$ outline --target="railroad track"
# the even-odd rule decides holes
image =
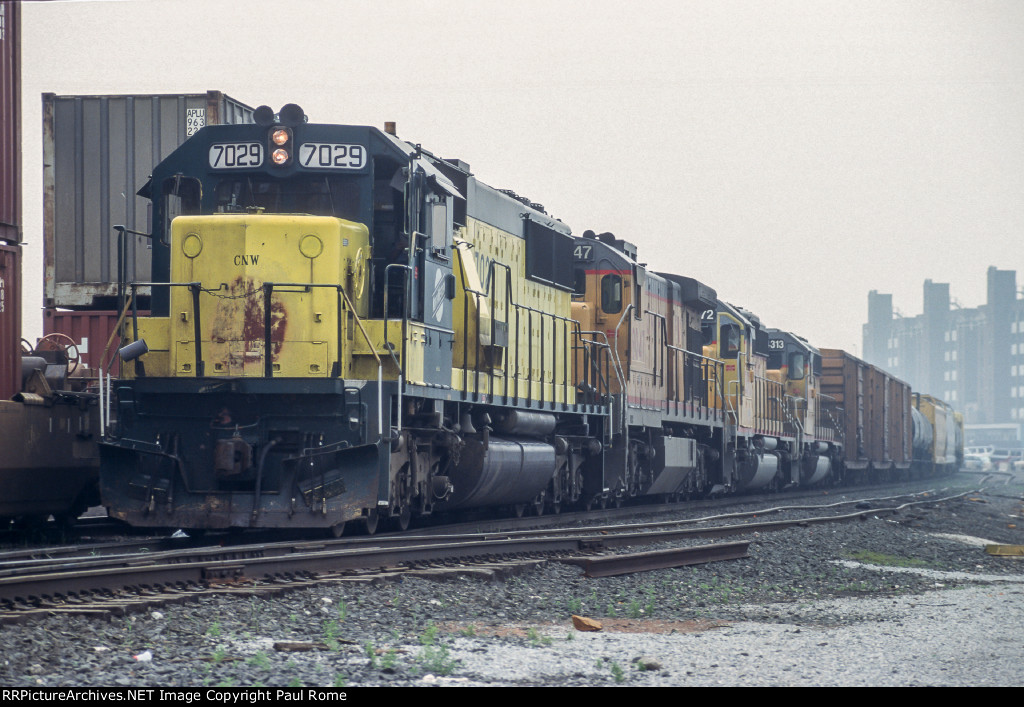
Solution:
[[[404,534],[335,540],[247,544],[230,547],[213,546],[68,557],[0,558],[0,622],[19,621],[55,611],[107,615],[192,599],[214,592],[265,595],[325,582],[371,582],[398,576],[430,576],[458,574],[485,577],[508,574],[550,560],[580,564],[590,577],[741,557],[748,543],[723,543],[695,546],[695,542],[815,524],[847,521],[883,514],[895,514],[917,505],[938,503],[963,497],[975,491],[954,493],[932,491],[916,495],[852,500],[815,506],[784,506],[688,519],[568,528],[552,528],[445,535]],[[682,543],[683,547],[625,555],[611,553],[618,548],[656,545],[668,542]],[[765,521],[764,516],[785,512],[797,514],[795,518]]]

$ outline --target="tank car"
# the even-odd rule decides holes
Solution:
[[[33,347],[25,341],[21,357],[22,382],[20,391],[10,400],[0,400],[0,426],[4,431],[0,443],[0,522],[11,523],[20,528],[36,527],[52,515],[60,525],[71,525],[88,507],[99,504],[98,472],[99,460],[97,445],[101,433],[96,393],[83,391],[85,379],[72,377],[80,363],[77,347],[64,335],[50,334]]]
[[[152,282],[125,282],[125,375],[116,385],[116,413],[101,448],[101,493],[111,515],[139,526],[342,528],[356,520],[373,532],[381,518],[405,528],[412,516],[453,509],[500,505],[541,510],[604,495],[604,445],[610,442],[610,345],[571,318],[572,270],[558,266],[571,260],[574,241],[566,227],[537,204],[483,184],[460,160],[445,160],[375,127],[309,124],[300,108],[289,104],[278,113],[261,106],[254,125],[206,126],[158,165],[142,193],[153,201]],[[149,299],[150,317],[136,314],[143,297]],[[577,376],[577,360],[587,360],[588,370]]]

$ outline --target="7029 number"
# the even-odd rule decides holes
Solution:
[[[321,143],[303,143],[299,149],[299,163],[305,167],[336,169],[361,169],[366,163],[366,149],[360,145]]]
[[[263,160],[263,154],[262,145],[256,141],[251,143],[230,143],[214,144],[210,146],[209,157],[210,168],[223,169],[249,167],[257,167],[261,165]]]

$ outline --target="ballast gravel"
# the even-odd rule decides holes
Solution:
[[[895,515],[880,513],[862,521],[802,527],[752,536],[747,559],[598,579],[584,578],[578,566],[542,561],[515,575],[490,581],[465,577],[323,584],[269,598],[218,595],[109,619],[56,615],[0,628],[0,684],[7,686],[300,686],[329,688],[343,686],[800,686],[1024,685],[1024,559],[992,556],[984,552],[985,543],[1024,544],[1024,479],[1018,478],[955,501],[914,507]],[[573,628],[572,614],[600,621],[603,630],[587,633]],[[976,480],[959,475],[945,485],[967,487]],[[312,650],[279,651],[285,642]]]

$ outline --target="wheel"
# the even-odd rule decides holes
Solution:
[[[410,506],[403,506],[399,514],[393,518],[393,523],[396,529],[400,531],[406,531],[409,527],[412,514]]]
[[[54,332],[41,338],[35,348],[36,351],[63,351],[67,358],[68,366],[68,376],[76,371],[81,361],[81,356],[78,346],[70,336],[58,332]],[[73,348],[74,354],[70,354]]]
[[[33,531],[40,530],[46,526],[48,516],[39,514],[31,514],[16,518],[13,525],[15,530],[20,531]]]
[[[516,504],[513,508],[515,514],[517,518],[522,518],[525,512],[526,504]]]
[[[377,530],[379,518],[379,515],[376,509],[369,511],[368,515],[364,518],[366,533],[369,535],[374,535]]]
[[[346,521],[341,522],[331,526],[330,531],[332,537],[337,538],[342,537],[345,531],[346,525]]]

